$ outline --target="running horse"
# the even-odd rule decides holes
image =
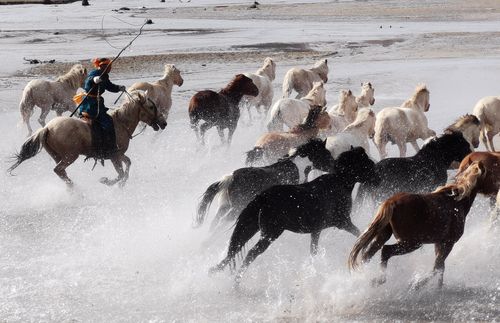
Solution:
[[[240,116],[239,103],[244,95],[255,96],[259,95],[259,90],[250,78],[242,74],[237,74],[227,86],[218,92],[207,90],[197,92],[191,99],[189,103],[189,115],[191,124],[191,128],[195,131],[197,138],[201,139],[201,143],[204,144],[204,134],[211,127],[216,126],[223,145],[224,143],[224,129],[228,128],[228,133],[227,144],[230,144]],[[199,121],[204,119],[205,123],[198,127]]]
[[[380,285],[386,281],[385,273],[389,259],[394,256],[406,254],[418,249],[424,244],[435,244],[435,258],[434,271],[415,283],[414,288],[419,288],[425,284],[435,275],[439,275],[438,286],[442,287],[446,259],[455,244],[463,234],[466,218],[477,194],[483,187],[484,183],[483,179],[487,172],[482,162],[473,162],[469,167],[456,177],[455,183],[441,187],[431,193],[421,194],[399,193],[386,200],[380,207],[368,229],[359,237],[350,254],[348,264],[351,269],[357,268],[360,259],[365,262],[372,258],[377,251],[381,249],[381,258],[382,276],[374,281]],[[394,235],[397,243],[389,245],[385,244]]]
[[[66,168],[74,162],[80,155],[93,156],[94,152],[92,141],[91,125],[83,120],[69,117],[58,117],[53,119],[44,127],[38,130],[24,142],[19,153],[15,155],[16,162],[7,170],[11,172],[26,160],[35,156],[43,147],[51,156],[57,164],[53,171],[70,187],[74,184],[66,173]],[[122,187],[128,178],[131,161],[129,157],[125,155],[134,131],[140,121],[150,125],[155,131],[166,128],[166,122],[165,118],[152,101],[141,91],[131,92],[131,97],[123,103],[121,107],[109,113],[113,119],[116,136],[117,151],[110,158],[119,176],[115,179],[111,180],[105,177],[101,179],[102,184],[112,185],[119,183]],[[124,171],[123,164],[126,166]]]

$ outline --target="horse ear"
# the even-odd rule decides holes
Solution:
[[[354,148],[351,144],[350,146],[350,150],[354,150]]]
[[[327,139],[326,137],[323,141],[322,141],[324,146],[326,147]]]
[[[325,60],[325,64],[329,63],[328,62],[326,58]]]

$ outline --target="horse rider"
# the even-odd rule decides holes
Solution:
[[[104,101],[102,94],[107,90],[114,93],[127,90],[125,86],[112,83],[109,79],[109,73],[111,69],[111,60],[107,58],[95,58],[92,62],[96,68],[89,73],[84,83],[85,97],[80,107],[79,116],[92,120],[93,136],[93,144],[97,151],[96,152],[98,158],[110,157],[117,149],[115,132],[112,117],[106,113],[109,109],[104,105]]]

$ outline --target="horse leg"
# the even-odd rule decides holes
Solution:
[[[352,234],[356,237],[357,237],[360,235],[360,231],[352,222],[350,218],[347,218],[345,222],[340,226],[339,225],[339,229],[342,229]],[[347,214],[348,217],[351,215]]]
[[[390,238],[392,234],[392,228],[388,225],[376,236],[372,243],[368,246],[367,250],[363,255],[363,259],[362,257],[363,262],[366,262],[374,256],[377,251],[381,249],[384,245]]]
[[[320,238],[321,230],[319,230],[311,233],[311,237],[310,252],[312,256],[313,256],[317,255],[319,239]]]
[[[46,124],[45,120],[50,111],[50,108],[41,107],[41,112],[40,116],[38,120],[39,122],[42,127],[45,127]]]
[[[200,127],[200,133],[201,141],[202,145],[205,145],[205,141],[204,136],[206,131],[214,125],[213,123],[209,122],[204,122]]]
[[[217,126],[217,130],[221,141],[221,143],[223,146],[226,142],[225,141],[224,130],[221,126]]]
[[[118,174],[117,178],[111,180],[106,177],[102,177],[100,180],[101,183],[106,185],[111,186],[122,180],[125,176],[125,173],[123,169],[121,158],[121,156],[119,157],[112,157],[111,161],[114,167]]]
[[[122,156],[122,160],[125,165],[125,173],[124,177],[122,181],[123,185],[122,183],[123,186],[128,179],[129,177],[129,170],[131,165],[131,161],[129,157],[123,154]]]
[[[480,132],[480,138],[485,147],[487,151],[491,151],[491,150],[488,145],[488,140],[486,134],[486,129],[482,128]]]
[[[304,174],[305,178],[303,183],[306,183],[308,181],[308,177],[313,168],[311,165],[309,165],[304,168]]]
[[[383,245],[381,253],[381,267],[382,273],[381,277],[374,281],[375,284],[381,284],[385,283],[386,279],[386,274],[387,264],[389,259],[394,256],[406,254],[411,252],[421,247],[423,244],[416,242],[409,242],[403,241],[392,245]]]
[[[387,141],[383,139],[379,140],[375,140],[374,142],[379,152],[380,158],[381,160],[386,158],[387,157],[387,153],[386,149]]]
[[[430,279],[434,277],[437,274],[439,274],[438,281],[438,287],[442,289],[445,264],[445,260],[451,251],[455,243],[449,242],[445,242],[441,243],[435,243],[435,253],[436,257],[435,260],[434,269],[427,275],[413,284],[412,289],[418,290],[419,289],[428,283]]]
[[[400,157],[406,157],[406,151],[407,147],[405,146],[407,146],[406,142],[402,141],[398,141],[397,145],[399,149],[400,153]]]
[[[67,175],[65,169],[75,161],[78,157],[78,155],[74,156],[65,156],[65,158],[58,161],[56,167],[53,169],[56,174],[66,183],[68,187],[72,187],[73,186],[73,182],[71,180]]]
[[[232,125],[228,128],[228,139],[227,144],[230,145],[232,140],[232,138],[236,128],[236,124]]]
[[[236,275],[235,280],[235,284],[239,284],[243,275],[247,269],[250,264],[261,254],[269,247],[271,243],[279,237],[283,231],[282,229],[278,231],[271,234],[263,234],[259,240],[253,248],[249,250],[249,251]]]
[[[416,140],[414,140],[410,142],[414,149],[416,153],[418,153],[420,149],[418,144]]]
[[[495,152],[495,150],[493,142],[493,138],[496,134],[493,132],[488,130],[487,129],[486,134],[488,141],[490,147],[492,152]]]

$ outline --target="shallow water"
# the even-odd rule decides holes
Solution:
[[[130,178],[124,189],[106,187],[98,183],[100,176],[115,176],[111,164],[91,170],[92,164],[79,160],[67,170],[77,186],[70,192],[52,171],[54,163],[44,151],[24,163],[10,176],[3,171],[10,165],[6,162],[0,167],[0,319],[6,321],[279,321],[418,320],[492,321],[500,318],[499,231],[489,230],[487,202],[479,196],[469,216],[464,236],[456,245],[446,262],[445,287],[437,291],[435,279],[421,291],[411,291],[410,284],[430,270],[434,260],[432,246],[425,246],[412,254],[392,259],[388,269],[388,283],[378,288],[370,288],[370,280],[378,274],[378,256],[358,273],[349,273],[346,266],[347,256],[355,240],[353,236],[333,228],[322,232],[319,256],[309,257],[309,236],[286,232],[250,266],[239,291],[233,288],[233,278],[228,271],[208,277],[207,269],[223,257],[230,231],[225,232],[209,244],[207,226],[194,230],[191,225],[198,199],[208,185],[243,165],[245,151],[249,150],[263,129],[260,120],[249,126],[247,114],[243,113],[230,150],[221,146],[215,130],[209,131],[206,148],[199,147],[189,126],[186,109],[189,98],[195,90],[220,87],[236,73],[256,70],[255,64],[229,62],[225,65],[210,64],[206,67],[177,64],[184,73],[184,86],[173,90],[174,102],[167,129],[159,134],[149,129],[132,141],[128,153],[132,161]],[[360,81],[372,81],[376,90],[376,111],[382,107],[399,104],[410,95],[416,83],[425,81],[431,92],[431,108],[428,115],[429,126],[439,132],[460,115],[470,111],[480,97],[497,93],[500,58],[411,59],[397,56],[397,50],[388,48],[388,59],[376,59],[341,57],[333,59],[327,98],[330,106],[335,103],[340,88],[351,88],[357,94]],[[15,126],[18,121],[17,103],[27,78],[0,78],[0,127],[3,137],[0,143],[0,159],[5,160],[20,147],[26,130]],[[352,220],[360,229],[364,229],[375,212],[374,205],[364,205]],[[280,82],[290,66],[310,64],[304,60],[300,62],[279,62],[275,87],[276,98],[281,94]],[[124,75],[118,81],[129,85],[137,79],[135,75]],[[231,39],[224,39],[223,47],[233,44]],[[116,97],[106,94],[107,103]],[[213,217],[215,203],[208,221]]]

